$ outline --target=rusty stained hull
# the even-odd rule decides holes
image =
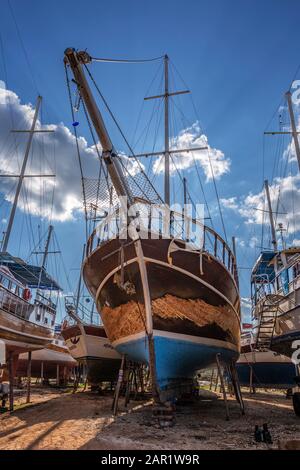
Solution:
[[[202,253],[202,274],[200,270],[200,253],[179,250],[168,253],[170,240],[163,239],[149,240],[142,240],[142,247],[146,263],[151,300],[157,375],[159,386],[161,390],[170,388],[171,383],[181,383],[192,378],[196,371],[215,362],[216,353],[220,353],[224,363],[238,358],[240,346],[240,304],[238,290],[234,280],[222,263],[210,255]],[[123,244],[124,263],[123,270],[125,289],[120,286],[120,241],[116,239],[107,242],[96,249],[85,261],[83,269],[83,277],[88,288],[95,300],[109,339],[117,350],[128,355],[131,360],[148,362],[148,345],[145,330],[146,320],[142,285],[134,247],[129,240]],[[184,241],[178,244],[184,249]]]

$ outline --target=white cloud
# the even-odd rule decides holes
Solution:
[[[251,309],[251,299],[248,297],[241,297],[241,306],[247,309]]]
[[[297,232],[300,228],[300,175],[283,177],[274,179],[273,184],[269,186],[272,209],[276,218],[277,224],[282,223],[290,234]],[[240,201],[239,210],[240,215],[245,218],[247,224],[262,224],[262,215],[266,209],[265,200],[265,191],[263,190],[256,194],[251,193],[242,200]],[[267,224],[269,223],[267,214],[265,214],[264,219]],[[276,216],[277,206],[278,208],[277,218]],[[278,202],[278,195],[279,197],[279,205]]]
[[[42,128],[55,131],[51,133],[35,134],[32,149],[32,155],[29,159],[26,174],[55,174],[57,178],[25,178],[22,191],[27,196],[20,198],[18,207],[29,212],[34,215],[62,222],[72,220],[83,207],[81,182],[76,150],[75,138],[69,128],[62,123],[56,124],[42,124]],[[21,164],[25,150],[28,134],[11,134],[12,127],[19,129],[30,129],[34,113],[34,105],[21,103],[20,98],[12,91],[6,89],[4,81],[0,86],[0,173],[5,174],[19,174]],[[184,129],[171,142],[171,149],[190,148],[204,146],[208,146],[208,150],[172,155],[178,169],[188,169],[194,165],[194,158],[198,163],[204,172],[207,181],[211,181],[212,177],[208,151],[216,180],[230,171],[230,160],[224,156],[223,152],[208,145],[207,137],[201,133],[199,125],[195,123],[192,127]],[[84,176],[96,178],[99,171],[99,162],[96,150],[93,145],[89,146],[85,138],[79,137],[78,141],[84,169]],[[1,178],[1,186],[0,190],[6,200],[12,203],[14,194],[13,185],[17,183],[14,178]],[[122,161],[132,176],[136,176],[141,168],[137,162],[121,154]],[[161,160],[156,160],[152,171],[158,173],[163,172],[163,166]],[[176,169],[171,163],[171,174],[175,174]],[[37,129],[41,128],[41,122],[37,121]],[[14,141],[18,148],[18,159],[16,153]]]
[[[237,197],[230,197],[228,198],[221,198],[220,201],[223,207],[227,208],[228,209],[234,210],[238,209],[239,205],[238,207]]]
[[[251,299],[248,297],[241,297],[241,305],[242,319],[242,323],[247,322],[251,322]]]
[[[174,150],[186,148],[201,147],[208,147],[208,150],[196,150],[192,152],[172,155],[170,167],[170,174],[176,174],[176,168],[179,170],[188,169],[194,166],[194,161],[197,161],[203,170],[206,177],[206,181],[210,181],[212,178],[210,160],[215,178],[218,179],[223,175],[230,172],[230,159],[225,157],[224,153],[220,150],[210,147],[207,137],[203,134],[201,132],[199,124],[196,122],[191,127],[184,129],[175,137],[171,140],[171,149]],[[156,160],[153,166],[153,172],[158,174],[163,172],[164,168],[164,160],[162,156]]]
[[[78,210],[82,210],[82,190],[74,136],[64,123],[43,125],[43,129],[52,129],[53,133],[35,135],[32,147],[32,155],[27,164],[26,174],[56,174],[56,178],[24,178],[23,187],[27,197],[20,198],[18,207],[23,210],[29,210],[32,214],[49,218],[51,214],[53,191],[55,185],[53,212],[51,217],[55,220],[62,221],[72,220]],[[19,174],[20,166],[26,146],[27,134],[19,134],[11,135],[12,117],[14,126],[20,129],[30,129],[35,107],[30,104],[22,104],[16,94],[2,87],[0,91],[0,172],[6,174]],[[99,166],[98,158],[94,147],[89,147],[85,139],[80,136],[79,145],[86,174],[94,177],[98,174]],[[12,202],[14,193],[11,186],[17,181],[10,178],[1,178],[1,190],[6,200]],[[13,138],[16,142],[18,147],[19,163],[16,156]],[[41,124],[38,120],[36,128],[40,128]],[[43,194],[43,203],[41,206],[41,194]]]
[[[242,239],[238,237],[237,236],[235,240],[238,245],[243,248],[245,247],[245,241]]]

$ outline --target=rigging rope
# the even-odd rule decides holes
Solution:
[[[86,198],[84,184],[84,180],[82,164],[80,151],[79,147],[78,138],[76,127],[73,126],[73,130],[75,138],[76,144],[77,156],[80,170],[82,189],[84,205],[85,215],[85,224],[86,236],[86,240],[88,240],[87,216],[86,207]],[[70,105],[72,118],[73,122],[75,121],[74,111],[73,106],[71,93],[69,76],[68,75],[68,70],[66,64],[64,64],[65,70],[65,74],[68,92],[69,101]]]
[[[147,177],[143,169],[141,164],[137,158],[135,156],[134,150],[133,150],[121,128],[118,122],[108,104],[105,98],[99,88],[93,77],[86,64],[83,64],[87,72],[97,91],[103,102],[113,121],[121,135],[123,139],[126,144],[131,155],[134,159],[138,166],[141,174],[145,177],[151,189],[155,195],[158,201],[162,202],[161,198],[154,187],[151,182]]]
[[[20,31],[13,9],[11,5],[10,0],[7,0],[8,5],[14,22],[17,33],[23,52],[25,59],[26,62],[31,76],[32,82],[38,94],[40,94],[38,88],[31,63],[29,59],[29,55],[28,54],[23,40]]]
[[[147,59],[121,59],[103,58],[99,58],[91,57],[91,59],[95,62],[100,62],[119,63],[143,63],[156,61],[160,60],[164,58],[164,55],[158,57]]]

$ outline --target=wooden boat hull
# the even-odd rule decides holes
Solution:
[[[119,354],[113,348],[110,343],[102,326],[86,325],[74,325],[64,328],[61,333],[70,353],[75,360],[81,364],[85,364],[87,368],[88,382],[92,385],[96,385],[104,381],[116,381],[120,365],[121,359]]]
[[[51,329],[32,323],[4,310],[0,309],[0,338],[5,342],[7,353],[11,352],[14,354],[19,354],[23,352],[41,349],[51,342],[53,337],[53,332]]]
[[[190,381],[197,370],[207,367],[215,362],[217,353],[221,354],[221,360],[228,362],[238,359],[240,344],[239,303],[238,291],[234,280],[221,262],[211,255],[188,251],[182,241],[177,244],[178,249],[170,239],[142,239],[142,245],[147,271],[151,300],[157,381],[160,393],[165,396],[167,391],[179,389],[173,385]],[[146,320],[143,291],[138,263],[132,241],[123,242],[123,268],[120,264],[120,241],[114,238],[98,248],[86,259],[83,269],[83,276],[87,286],[94,297],[109,339],[117,350],[128,355],[131,360],[142,362],[149,362],[148,345],[145,329]],[[123,287],[119,281],[123,275],[124,281]],[[169,244],[173,243],[171,253]]]

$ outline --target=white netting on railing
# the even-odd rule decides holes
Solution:
[[[102,216],[105,211],[118,209],[119,204],[119,200],[116,192],[113,186],[109,175],[105,167],[103,167],[100,178],[83,178],[84,191],[85,195],[86,213],[88,218],[94,219]],[[154,204],[160,204],[162,201],[152,184],[142,169],[129,159],[124,157],[118,157],[128,189],[132,199],[143,199],[148,202]]]

